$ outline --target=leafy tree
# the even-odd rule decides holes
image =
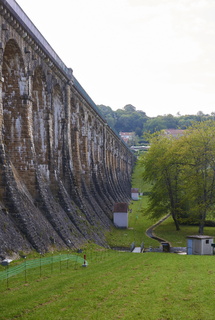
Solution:
[[[195,121],[193,117],[191,116],[183,116],[179,118],[178,121],[178,127],[182,129],[186,129],[190,126],[191,126],[193,121]]]
[[[132,132],[133,130],[133,129],[130,122],[131,122],[131,118],[130,116],[126,114],[122,114],[117,120],[115,127],[118,132],[122,131],[125,132]]]
[[[153,135],[150,142],[150,148],[148,152],[143,155],[141,162],[144,167],[143,179],[151,183],[152,183],[151,191],[149,197],[149,206],[146,212],[154,217],[159,217],[170,212],[174,221],[177,230],[180,230],[178,218],[182,209],[181,206],[181,190],[180,171],[180,167],[177,162],[177,154],[176,139],[159,134]]]
[[[177,231],[182,218],[188,218],[193,221],[198,222],[199,226],[199,233],[203,234],[206,221],[208,217],[214,216],[215,202],[215,121],[210,120],[197,123],[195,123],[186,131],[184,136],[177,138],[168,137],[158,133],[151,136],[151,145],[150,149],[141,161],[145,169],[143,176],[144,179],[152,183],[152,189],[149,198],[149,205],[147,212],[158,217],[166,213],[170,212],[173,218]]]
[[[196,115],[186,115],[182,116],[178,113],[176,117],[171,114],[149,118],[144,111],[138,110],[131,104],[126,104],[123,109],[118,109],[114,112],[110,107],[103,105],[99,105],[97,106],[102,115],[111,127],[119,133],[121,131],[131,132],[135,132],[140,138],[145,132],[153,133],[165,129],[185,129],[191,126],[193,122],[205,121],[210,120],[215,120],[214,113],[211,113],[211,115],[205,114],[200,110]]]
[[[136,109],[133,105],[129,104],[127,105],[125,105],[123,109],[127,112],[132,112],[136,111]]]
[[[174,115],[169,114],[167,116],[166,114],[163,118],[164,123],[166,128],[169,129],[176,129],[178,126],[178,118],[173,116]]]
[[[201,121],[204,120],[204,116],[205,116],[203,112],[202,111],[198,111],[197,114],[197,121]]]
[[[107,122],[110,126],[110,127],[114,128],[115,126],[116,121],[116,117],[115,113],[110,107],[103,105],[99,105],[97,106],[102,115]]]
[[[177,160],[183,165],[184,183],[184,196],[190,204],[189,209],[191,214],[199,220],[199,233],[203,235],[205,222],[208,215],[213,213],[215,197],[215,122],[210,120],[203,122],[193,124],[186,133],[185,136],[180,139],[180,160]]]
[[[146,132],[154,133],[162,130],[166,128],[166,126],[164,122],[163,117],[159,116],[159,117],[149,119],[146,123],[144,129],[145,133]]]
[[[142,135],[142,129],[140,127],[136,127],[135,130],[135,135],[141,137]]]
[[[115,130],[119,132],[121,131],[128,132],[135,132],[137,127],[141,129],[141,135],[139,132],[139,136],[141,136],[143,131],[143,127],[148,118],[145,113],[146,112],[136,111],[134,107],[130,105],[126,105],[123,110],[121,109],[116,110],[116,119]]]

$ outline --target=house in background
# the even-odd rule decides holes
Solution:
[[[122,140],[128,144],[134,142],[135,140],[135,132],[119,132],[119,136],[120,136]]]
[[[164,129],[163,131],[165,135],[169,135],[170,137],[170,135],[176,138],[184,135],[185,131],[186,130],[178,129]]]

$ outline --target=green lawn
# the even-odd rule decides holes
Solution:
[[[147,247],[151,246],[155,247],[159,245],[157,241],[151,239],[146,236],[145,232],[154,222],[150,219],[144,215],[144,209],[147,205],[147,196],[143,196],[137,201],[130,201],[129,209],[133,211],[129,213],[129,229],[119,229],[113,228],[112,231],[107,233],[106,238],[108,242],[111,247],[117,246],[124,247],[130,247],[133,242],[139,247],[143,241],[146,248]]]
[[[110,320],[122,319],[143,320],[215,320],[214,308],[215,278],[215,256],[205,256],[183,255],[172,253],[131,253],[105,249],[89,243],[78,256],[84,257],[85,254],[89,266],[85,267],[72,261],[43,266],[28,270],[14,277],[0,281],[0,320],[13,320],[17,319],[26,320],[73,320],[85,319]],[[155,247],[160,246],[158,242],[147,237],[145,231],[156,222],[145,216],[144,209],[147,205],[147,196],[145,195],[138,201],[132,201],[129,207],[132,211],[129,215],[129,229],[118,229],[114,228],[106,235],[110,246],[129,247],[134,240],[138,247],[144,241],[145,247],[151,246]],[[171,242],[172,246],[186,246],[186,236],[198,233],[198,227],[182,226],[180,231],[176,231],[172,219],[170,218],[155,229],[155,234]],[[135,171],[133,184],[134,187],[141,187],[140,175]],[[205,228],[205,234],[215,235],[214,228]],[[28,260],[39,257],[34,253],[27,257]],[[13,262],[10,267],[19,263],[25,260]],[[147,186],[143,186],[143,191],[147,190]],[[5,269],[0,265],[0,272]]]
[[[156,320],[160,319],[183,320],[214,320],[214,303],[213,299],[215,283],[214,256],[195,256],[179,255],[171,253],[149,253],[137,254],[98,249],[85,251],[89,265],[85,268],[79,265],[75,270],[74,265],[61,265],[61,271],[57,264],[52,274],[48,268],[44,268],[40,277],[40,270],[29,270],[26,283],[24,274],[9,280],[9,288],[4,280],[0,287],[0,320],[16,319],[29,320],[47,319],[51,320],[92,319],[115,319],[135,319]]]
[[[174,223],[172,217],[170,217],[160,225],[156,228],[154,233],[158,236],[165,239],[170,242],[172,246],[177,247],[186,247],[186,239],[187,235],[197,235],[198,233],[198,226],[191,226],[181,225],[179,231],[176,231]],[[215,228],[213,227],[205,227],[204,229],[204,233],[205,235],[214,236],[215,239]]]

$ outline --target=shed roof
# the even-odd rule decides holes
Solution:
[[[189,235],[191,236],[187,236],[187,238],[200,239],[213,239],[214,237],[213,236],[201,235]]]
[[[128,210],[128,204],[126,203],[115,203],[114,206],[114,212],[127,212]]]
[[[131,191],[131,193],[138,193],[139,191],[139,189],[137,188],[132,188]]]

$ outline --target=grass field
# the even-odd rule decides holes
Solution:
[[[186,247],[186,236],[189,235],[197,235],[198,233],[198,226],[188,226],[184,225],[180,226],[180,230],[178,231],[175,230],[175,226],[173,221],[171,217],[165,221],[155,229],[155,232],[157,236],[167,239],[171,244],[172,246],[177,247],[179,246]],[[215,239],[215,228],[213,227],[205,227],[204,230],[204,234],[206,235],[213,236]]]
[[[85,267],[72,261],[64,261],[28,270],[16,276],[0,282],[0,320],[13,320],[17,319],[26,320],[77,320],[81,319],[114,320],[118,319],[163,320],[215,320],[214,298],[215,290],[215,256],[204,256],[180,255],[173,253],[137,253],[123,252],[102,248],[89,243],[78,256],[83,257],[85,254],[89,266]],[[147,205],[147,196],[143,196],[140,201],[133,201],[130,205],[132,212],[129,216],[129,229],[123,230],[114,229],[106,235],[110,246],[116,246],[129,247],[134,240],[138,247],[144,240],[145,247],[154,246],[159,246],[158,242],[149,238],[145,234],[146,229],[155,222],[144,216],[144,209]],[[171,217],[154,230],[157,235],[171,242],[172,246],[186,246],[186,235],[197,233],[198,228],[183,226],[180,231],[176,232]],[[215,235],[214,228],[207,228],[204,234]],[[35,253],[26,257],[28,261],[39,256]],[[11,269],[15,264],[24,263],[24,259],[11,263]],[[5,269],[0,265],[0,272]],[[138,180],[140,176],[135,173]]]
[[[19,319],[42,319],[68,320],[75,319],[133,319],[156,320],[178,319],[210,320],[214,319],[214,305],[215,281],[214,256],[191,256],[168,253],[145,253],[141,254],[135,253],[118,252],[113,250],[103,250],[94,248],[85,251],[89,265],[86,267],[70,265],[62,265],[60,270],[59,265],[54,266],[54,272],[50,274],[50,270],[47,266],[40,274],[39,270],[29,270],[26,283],[24,274],[9,280],[9,288],[7,289],[6,281],[1,282],[0,295],[0,320]]]

